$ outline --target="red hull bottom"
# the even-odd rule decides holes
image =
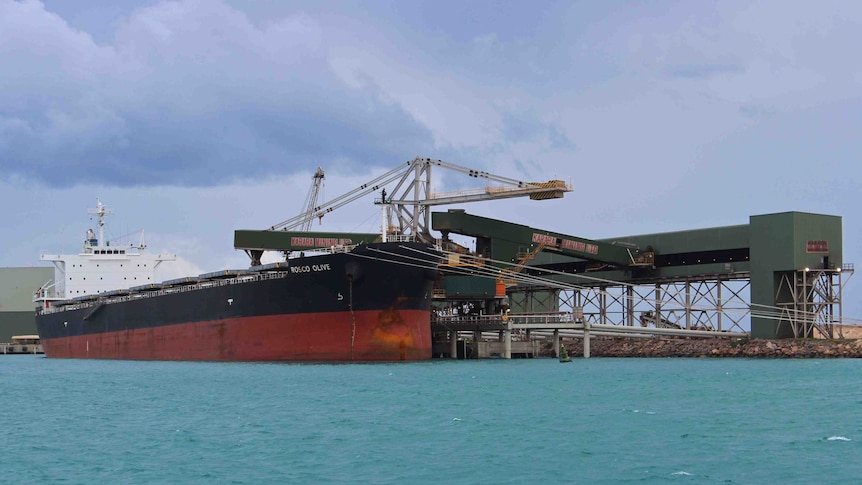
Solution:
[[[146,360],[230,361],[361,361],[407,361],[426,360],[431,358],[430,314],[427,310],[386,310],[377,311],[265,316],[230,319],[49,339],[42,342],[47,357]]]

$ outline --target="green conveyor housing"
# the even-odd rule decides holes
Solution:
[[[641,252],[638,247],[631,245],[621,245],[568,235],[508,222],[467,214],[464,210],[454,209],[446,212],[433,212],[432,217],[432,229],[441,232],[445,238],[451,233],[463,235],[477,238],[476,250],[484,256],[495,260],[517,262],[518,255],[538,250],[553,252],[590,261],[621,267],[637,266],[644,263],[648,254]]]

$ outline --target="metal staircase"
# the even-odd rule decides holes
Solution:
[[[530,251],[520,251],[517,255],[517,262],[515,266],[508,267],[501,270],[499,281],[501,282],[507,287],[517,286],[516,276],[521,272],[528,262],[535,258],[537,254],[543,250],[547,245],[543,243],[538,243]]]

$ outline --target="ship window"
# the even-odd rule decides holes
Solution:
[[[125,250],[121,250],[120,253],[121,254],[125,254]]]

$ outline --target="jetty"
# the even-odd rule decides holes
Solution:
[[[12,343],[0,343],[0,353],[5,355],[10,354],[42,354],[44,353],[39,336],[37,335],[19,335],[17,336],[12,336]]]

